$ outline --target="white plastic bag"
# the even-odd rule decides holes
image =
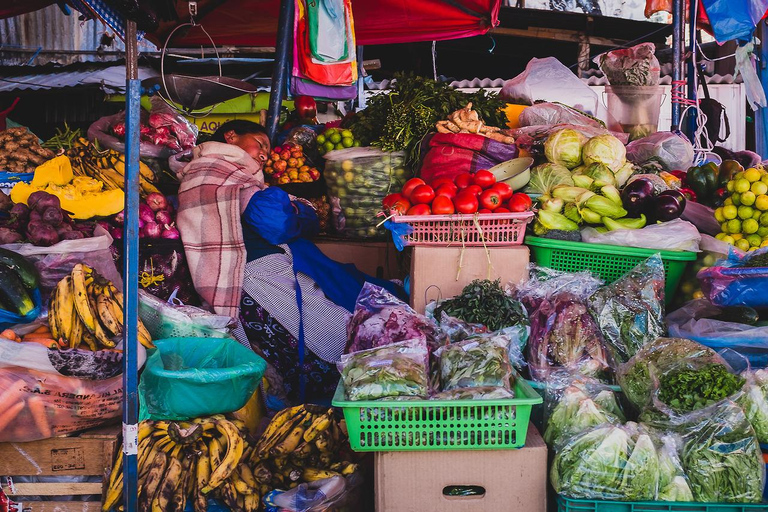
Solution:
[[[669,170],[686,170],[693,164],[694,156],[693,146],[685,136],[670,132],[657,132],[646,137],[630,142],[627,147],[627,159],[633,163],[640,165],[653,158],[657,159]]]
[[[694,225],[689,222],[678,219],[660,224],[653,224],[640,229],[620,229],[601,234],[596,229],[588,227],[581,230],[582,240],[589,243],[603,244],[663,250],[674,250],[699,252],[699,244],[701,240],[701,235]]]
[[[563,124],[572,124],[580,126],[590,126],[601,130],[605,128],[600,122],[579,112],[572,108],[558,103],[539,103],[526,108],[521,113],[519,117],[519,127],[550,125]]]

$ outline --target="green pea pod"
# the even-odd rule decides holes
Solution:
[[[639,218],[630,218],[612,219],[608,217],[603,217],[602,220],[606,228],[611,231],[619,229],[640,229],[646,226],[646,218],[644,214]]]

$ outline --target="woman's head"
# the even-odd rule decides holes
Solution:
[[[257,123],[245,120],[232,120],[222,124],[211,137],[210,141],[221,142],[236,145],[245,151],[255,160],[263,165],[267,160],[271,148],[269,139],[266,129],[261,125]]]

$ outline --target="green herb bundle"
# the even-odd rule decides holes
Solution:
[[[491,331],[496,331],[520,324],[528,325],[528,318],[521,303],[510,296],[503,290],[500,284],[500,280],[493,281],[487,280],[474,280],[462,290],[461,294],[443,302],[435,309],[434,318],[441,319],[443,312],[452,317],[474,324],[480,324],[485,326]]]
[[[687,412],[704,408],[730,396],[741,390],[744,384],[744,379],[729,372],[723,364],[711,363],[697,369],[689,368],[676,369],[661,377],[658,396],[661,401],[677,412]]]

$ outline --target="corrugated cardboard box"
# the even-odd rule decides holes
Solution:
[[[339,241],[331,239],[321,239],[315,241],[318,248],[328,257],[341,263],[353,263],[360,271],[369,275],[383,279],[403,279],[406,275],[401,270],[400,260],[397,250],[391,242],[359,242]]]
[[[513,450],[389,452],[376,453],[375,462],[376,512],[547,512],[547,448],[534,426],[530,424],[525,447]],[[462,490],[471,486],[483,495],[467,496],[446,496],[452,490]]]
[[[459,294],[464,287],[474,279],[501,279],[502,286],[512,283],[516,284],[527,277],[527,268],[531,253],[526,245],[506,247],[490,247],[486,250],[482,247],[413,247],[410,288],[411,305],[417,312],[423,313],[427,303],[433,300],[449,298]]]

